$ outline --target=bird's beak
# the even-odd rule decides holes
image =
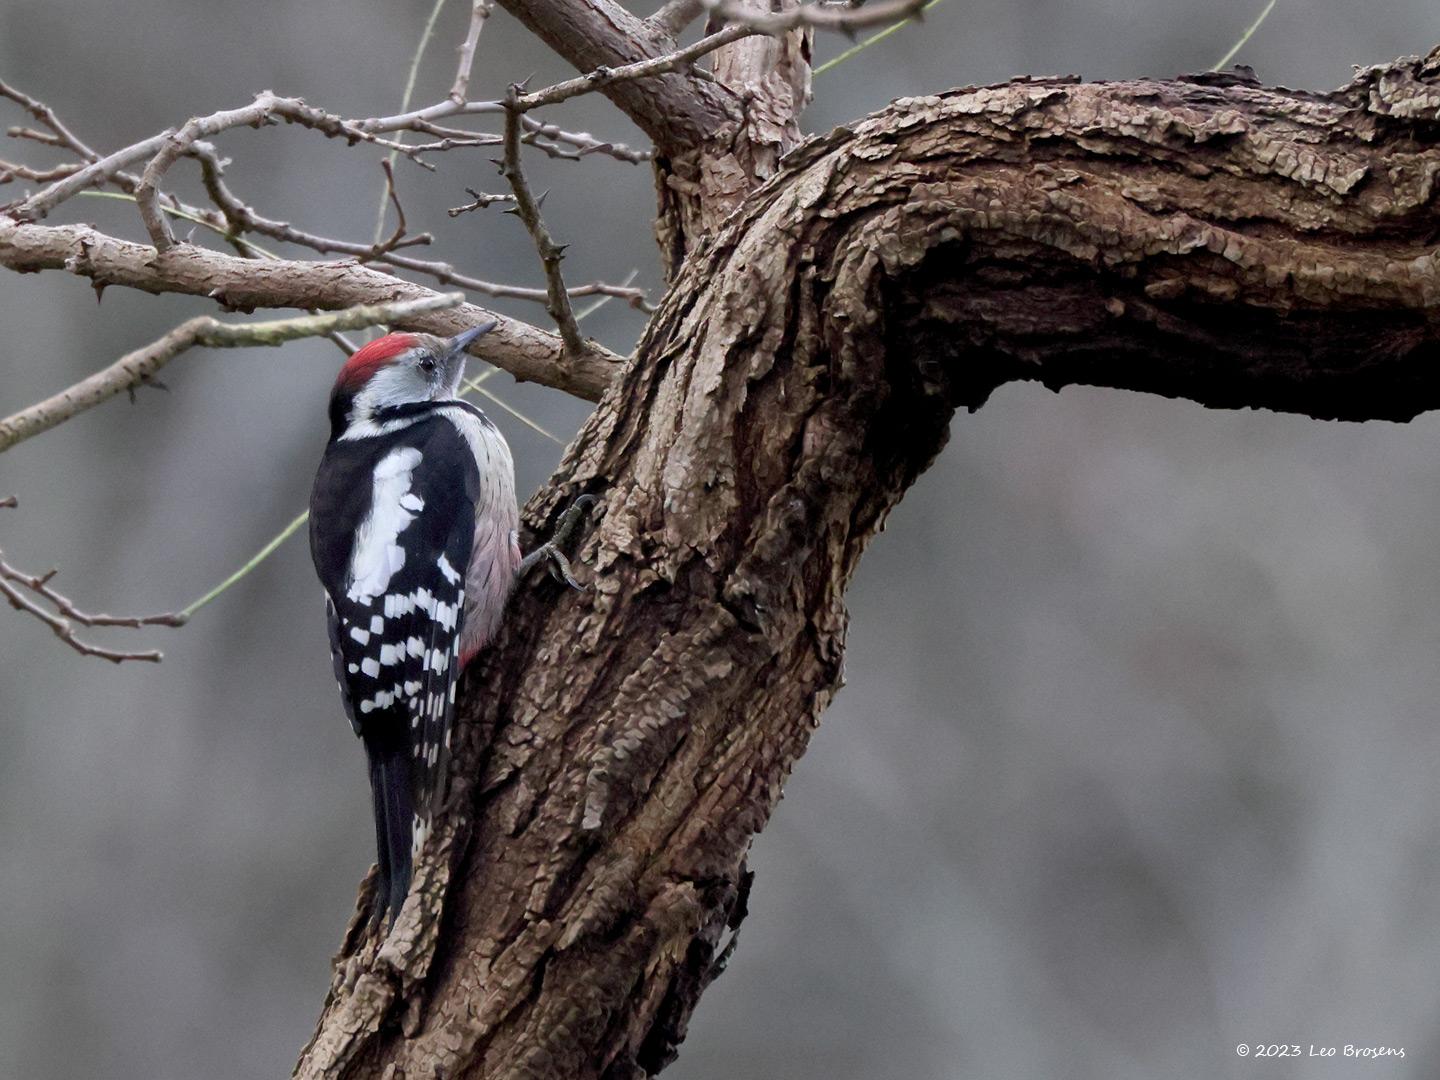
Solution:
[[[447,340],[443,362],[444,368],[444,377],[441,384],[443,394],[454,395],[457,391],[462,380],[465,365],[466,349],[477,338],[495,328],[497,321],[492,320],[467,329]]]
[[[494,320],[489,321],[467,329],[449,339],[447,345],[447,356],[453,356],[463,353],[476,338],[494,329],[498,323]]]

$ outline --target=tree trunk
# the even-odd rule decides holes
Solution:
[[[746,902],[745,854],[842,677],[846,586],[868,539],[944,442],[950,416],[1012,378],[1129,387],[1227,407],[1260,406],[1349,419],[1410,417],[1437,404],[1436,380],[1426,377],[1437,350],[1434,183],[1440,172],[1440,52],[1372,70],[1331,96],[1268,90],[1231,76],[1101,85],[1042,79],[907,100],[792,151],[719,231],[693,246],[635,356],[570,447],[551,485],[526,511],[537,532],[577,493],[595,492],[604,504],[582,550],[592,588],[577,595],[548,584],[521,589],[498,645],[472,667],[463,686],[455,805],[417,873],[418,889],[383,949],[357,921],[347,938],[319,1029],[297,1068],[298,1076],[619,1078],[652,1074],[670,1061]]]

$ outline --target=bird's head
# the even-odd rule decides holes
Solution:
[[[497,325],[491,321],[447,338],[421,333],[391,333],[365,345],[349,357],[338,374],[330,399],[330,417],[335,435],[358,424],[383,423],[387,411],[427,402],[453,399],[457,394],[464,371],[466,348],[478,337]]]

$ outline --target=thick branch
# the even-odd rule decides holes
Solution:
[[[601,402],[525,521],[539,532],[577,492],[598,493],[604,510],[582,553],[593,588],[580,595],[518,595],[499,643],[468,672],[460,705],[465,737],[456,757],[457,806],[421,859],[416,899],[382,948],[357,924],[319,1028],[297,1075],[614,1078],[653,1075],[672,1058],[696,999],[715,973],[723,934],[744,915],[745,854],[840,680],[845,624],[843,591],[871,535],[942,444],[955,405],[975,405],[1007,379],[1086,382],[1330,416],[1402,418],[1440,403],[1430,371],[1440,352],[1440,275],[1433,256],[1433,180],[1440,168],[1440,54],[1369,71],[1332,96],[1265,90],[1232,78],[1098,85],[1038,80],[909,100],[793,152],[681,272],[623,376]]]
[[[100,286],[119,285],[154,293],[175,292],[209,297],[234,310],[289,307],[324,310],[436,296],[432,290],[352,262],[308,262],[289,260],[250,260],[181,244],[158,260],[153,248],[108,236],[86,226],[47,226],[19,223],[0,217],[0,265],[23,272],[63,268]],[[594,401],[622,364],[620,358],[589,341],[581,355],[564,358],[560,340],[554,335],[470,304],[405,320],[403,328],[448,335],[487,319],[496,319],[497,328],[476,341],[472,353],[523,380],[538,382]]]
[[[500,0],[501,5],[581,72],[616,68],[666,55],[675,49],[674,38],[611,0]],[[722,88],[692,75],[671,71],[639,83],[627,79],[606,84],[600,90],[649,136],[663,155],[698,146],[739,115],[732,95]]]

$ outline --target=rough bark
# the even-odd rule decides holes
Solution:
[[[842,677],[845,587],[867,541],[942,444],[955,406],[975,406],[1007,379],[1095,383],[1191,398],[1214,406],[1262,406],[1328,417],[1404,419],[1440,402],[1428,369],[1437,349],[1434,183],[1440,168],[1440,54],[1368,71],[1331,96],[1270,90],[1231,77],[1093,85],[1042,79],[908,100],[799,148],[687,259],[636,354],[569,449],[551,485],[526,511],[535,530],[580,491],[599,494],[604,506],[583,550],[594,589],[580,596],[541,586],[518,594],[501,641],[466,675],[456,805],[419,870],[420,887],[384,948],[352,926],[318,1032],[297,1068],[301,1076],[622,1078],[653,1074],[672,1058],[727,933],[744,914],[745,855]]]

